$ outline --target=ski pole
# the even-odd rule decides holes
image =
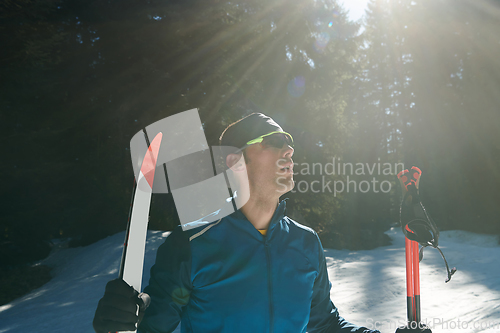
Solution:
[[[407,313],[408,323],[411,324],[414,322],[419,325],[421,320],[420,299],[420,285],[419,262],[419,242],[410,239],[405,235],[405,248],[406,270],[407,294]],[[412,206],[413,200],[417,200],[418,195],[417,191],[421,173],[421,170],[416,167],[412,167],[411,172],[407,169],[400,172],[397,176],[401,183],[402,188],[404,192],[404,198],[401,205],[401,223],[403,223],[403,207]],[[413,233],[406,224],[405,228],[408,233]]]
[[[414,322],[416,318],[415,307],[415,296],[414,281],[415,283],[414,276],[414,262],[413,258],[414,254],[413,251],[413,242],[407,238],[405,238],[405,245],[406,267],[406,275],[407,297],[407,318],[409,323]]]
[[[423,248],[431,246],[439,251],[445,263],[448,275],[445,283],[449,282],[452,276],[456,272],[456,268],[449,269],[448,263],[438,245],[439,231],[437,227],[428,214],[420,200],[419,193],[419,183],[422,172],[419,168],[413,166],[412,168],[401,171],[397,176],[400,182],[402,190],[403,198],[400,209],[400,221],[402,230],[405,236],[406,281],[407,285],[407,310],[408,324],[413,326],[417,323],[417,328],[421,326],[420,280],[419,263],[423,255]]]
[[[420,286],[419,263],[419,246],[418,242],[409,239],[405,237],[406,272],[407,292],[407,317],[409,323],[415,322],[418,325],[421,321],[420,298]]]
[[[414,305],[414,321],[419,325],[421,320],[420,301],[420,285],[419,262],[419,244],[415,241],[411,241],[412,247],[413,271]]]

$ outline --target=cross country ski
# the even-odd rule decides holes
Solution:
[[[156,164],[163,133],[159,132],[151,143],[144,157],[137,180],[131,214],[129,218],[120,269],[119,277],[140,293],[141,287],[144,257],[145,246],[150,207]]]

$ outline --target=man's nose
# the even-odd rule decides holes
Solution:
[[[283,146],[283,151],[282,156],[285,157],[289,157],[293,156],[294,150],[290,145],[285,144],[284,148]]]

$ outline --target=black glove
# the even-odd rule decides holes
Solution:
[[[407,326],[399,327],[396,331],[396,333],[432,333],[432,331],[425,325],[421,324],[419,325],[415,325],[415,328],[412,328]]]
[[[136,290],[121,279],[115,279],[107,283],[104,296],[99,301],[95,314],[93,322],[93,326],[96,333],[104,333],[122,331],[132,331],[136,330],[136,324],[138,324],[144,315],[144,312],[150,303],[150,298],[148,294],[143,293],[139,294]],[[137,315],[137,306],[139,306],[139,315]]]

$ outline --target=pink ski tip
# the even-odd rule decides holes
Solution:
[[[141,167],[141,171],[148,183],[151,188],[153,187],[154,175],[156,167],[156,163],[157,159],[162,138],[162,132],[159,132],[156,136],[151,143],[145,156]]]

